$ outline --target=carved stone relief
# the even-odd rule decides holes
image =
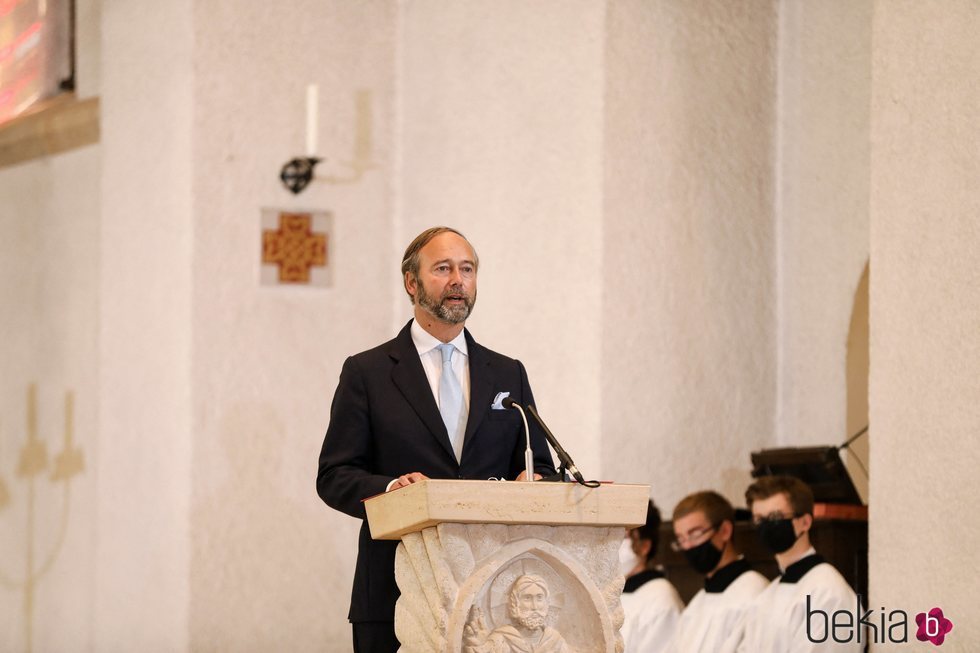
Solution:
[[[618,569],[617,551],[622,538],[622,528],[575,526],[564,527],[450,524],[446,523],[404,536],[396,557],[396,576],[402,594],[396,607],[396,631],[401,643],[401,653],[509,653],[513,651],[544,653],[622,653],[623,645],[619,630],[624,620],[620,600],[623,578]]]
[[[491,584],[491,591],[483,595],[484,600],[490,599],[491,606],[506,608],[506,618],[498,618],[491,621],[491,626],[498,624],[491,631],[484,618],[484,611],[475,605],[471,608],[469,618],[464,629],[463,653],[521,653],[533,651],[537,653],[574,653],[558,630],[549,625],[556,618],[551,604],[552,598],[550,585],[541,575],[525,573],[514,579],[506,593],[502,591],[504,583],[499,581],[508,574],[501,572]],[[532,556],[521,560],[521,566],[536,560]]]

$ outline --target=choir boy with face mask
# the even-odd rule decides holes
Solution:
[[[672,650],[678,653],[727,653],[733,651],[741,636],[741,623],[747,607],[753,599],[765,589],[769,581],[755,570],[736,552],[733,544],[734,522],[734,508],[724,497],[714,491],[702,491],[689,495],[680,501],[673,511],[673,528],[676,539],[670,544],[674,550],[681,553],[695,570],[706,577],[704,588],[695,595],[682,614],[675,633]]]
[[[621,570],[626,579],[621,599],[625,617],[621,631],[625,645],[624,653],[660,653],[668,650],[683,604],[674,586],[667,580],[663,571],[655,562],[661,521],[660,513],[652,501],[648,503],[646,525],[627,531],[620,550],[620,560]]]
[[[813,523],[813,493],[807,485],[798,479],[786,476],[761,477],[746,490],[746,497],[760,541],[774,554],[781,573],[753,602],[746,615],[744,636],[737,650],[741,653],[861,652],[867,640],[866,635],[858,638],[856,634],[831,632],[834,612],[847,611],[854,615],[858,603],[855,593],[838,571],[813,549],[808,534]]]

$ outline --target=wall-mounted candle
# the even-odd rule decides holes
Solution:
[[[306,90],[306,153],[308,157],[312,157],[316,156],[318,136],[318,86],[315,84],[308,84]]]

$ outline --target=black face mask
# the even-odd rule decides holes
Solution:
[[[774,554],[782,553],[790,549],[800,537],[796,535],[791,518],[777,520],[766,520],[757,525],[757,534],[762,544]]]
[[[716,568],[722,557],[722,551],[716,549],[710,538],[700,545],[683,551],[684,556],[693,569],[703,575],[707,574]]]

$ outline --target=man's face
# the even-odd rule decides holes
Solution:
[[[631,543],[631,548],[634,553],[642,559],[646,559],[652,554],[651,549],[652,543],[650,540],[642,539],[641,538],[639,529],[627,529],[627,537]]]
[[[688,550],[698,546],[709,540],[723,539],[717,529],[713,527],[702,511],[694,511],[673,521],[673,527],[676,541],[682,550]],[[716,548],[722,549],[725,542],[714,541]]]
[[[450,324],[460,324],[468,318],[475,304],[477,273],[475,255],[466,240],[452,232],[445,232],[436,236],[421,249],[419,258],[420,262],[418,277],[413,277],[411,273],[406,273],[406,288],[415,299],[416,304],[440,321]]]
[[[534,585],[527,585],[518,592],[516,613],[514,617],[520,624],[529,629],[539,629],[544,627],[549,608],[547,594],[542,586]]]

